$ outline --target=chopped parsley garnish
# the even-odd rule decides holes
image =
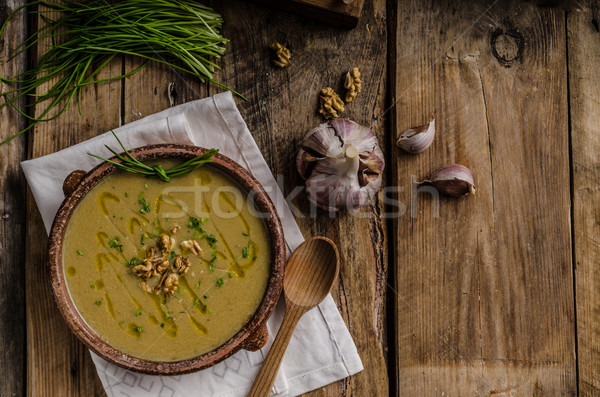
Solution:
[[[208,296],[207,295],[203,295],[203,296],[204,299],[208,299]]]
[[[249,254],[249,247],[247,246],[248,247],[244,247],[242,251],[242,257],[244,258],[248,258]]]
[[[151,234],[147,232],[142,235],[146,238],[153,239],[157,238],[160,234],[160,230],[157,228],[156,228],[154,233]]]
[[[128,197],[128,193],[126,192],[125,191],[124,196],[127,198]]]
[[[138,265],[142,263],[142,261],[141,259],[137,257],[133,257],[130,261],[126,263],[126,265],[128,268],[131,267]]]
[[[188,227],[197,231],[194,233],[194,237],[192,238],[197,238],[197,232],[203,233],[204,233],[205,235],[206,231],[201,225],[201,223],[203,223],[207,221],[209,219],[205,218],[201,218],[200,221],[198,218],[190,217],[187,224]]]
[[[108,246],[111,248],[115,248],[119,249],[120,252],[123,252],[123,247],[118,236],[116,236],[116,237],[108,242]]]
[[[95,300],[95,304],[98,306],[100,306],[102,302],[101,300],[97,300],[96,302]]]
[[[218,242],[217,238],[213,235],[211,234],[207,234],[206,238],[210,245],[212,246]]]
[[[95,285],[93,284],[91,284],[90,287],[91,289],[95,289]]]
[[[161,328],[164,328],[165,326],[164,322],[163,324],[162,322],[160,325]]]
[[[257,256],[255,256],[251,259],[254,260],[258,259],[257,258]]]
[[[142,313],[141,309],[139,307],[137,310],[136,308],[135,315],[136,317],[140,316]]]
[[[193,303],[194,308],[195,307],[199,306],[201,302],[200,301],[198,298],[196,298]]]
[[[211,263],[211,264],[215,262],[217,258],[217,257],[215,254],[211,259],[209,263]]]
[[[138,201],[142,206],[141,210],[140,208],[140,213],[142,213],[142,214],[150,212],[151,208],[150,209],[150,205],[148,202],[144,197],[140,197]]]
[[[200,222],[197,218],[191,217],[190,217],[187,225],[189,228],[196,229],[200,227]]]
[[[144,240],[144,235],[142,235],[140,240],[141,244],[141,245],[145,245]]]
[[[83,256],[83,251],[82,251],[78,249],[77,251],[76,251],[79,256]]]
[[[192,237],[194,239],[198,239],[196,238],[200,237],[200,233],[196,231],[195,231]]]
[[[136,327],[135,326],[134,331],[138,333],[142,333],[143,332],[143,328],[141,327]]]
[[[158,219],[156,219],[151,223],[154,225],[156,225],[158,223]]]
[[[173,251],[171,251],[169,257],[169,259],[173,259],[177,257],[177,254]]]
[[[213,265],[209,265],[209,270],[210,272],[214,272],[214,266]]]
[[[249,234],[245,232],[242,232],[242,235],[247,236],[249,236]]]
[[[149,189],[148,185],[145,181],[144,185],[145,189]]]
[[[231,278],[233,277],[232,273],[228,273],[228,277]]]
[[[196,283],[196,288],[199,289],[201,285],[201,281],[198,281],[197,285]]]
[[[220,287],[224,284],[224,280],[223,278],[219,278],[216,282],[216,286],[219,287]]]
[[[171,312],[166,312],[165,315],[165,319],[170,319],[172,317],[170,313]]]

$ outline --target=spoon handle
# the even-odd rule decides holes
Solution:
[[[302,308],[292,304],[289,304],[286,300],[286,310],[283,321],[275,339],[249,392],[248,397],[265,397],[269,396],[286,349],[297,323],[306,310],[302,310]]]

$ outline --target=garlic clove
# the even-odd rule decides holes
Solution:
[[[397,146],[398,146],[407,152],[413,154],[417,154],[426,150],[433,142],[435,135],[435,121],[434,118],[431,122],[420,126],[408,129],[401,134],[397,141]]]
[[[475,193],[474,181],[473,176],[469,168],[459,164],[452,164],[441,168],[432,174],[429,178],[421,183],[428,183],[434,186],[439,192],[450,196],[457,197]]]
[[[360,125],[348,119],[338,119],[334,125],[335,130],[341,139],[345,142],[352,142],[359,153],[363,153],[371,151],[374,147],[378,147],[377,139],[373,132],[368,128]]]
[[[299,173],[305,181],[310,175],[317,161],[322,159],[325,157],[314,155],[304,149],[300,149],[299,153],[296,159],[296,166]]]
[[[325,123],[309,132],[310,135],[306,137],[302,143],[303,147],[325,157],[338,157],[343,155],[343,146],[340,140],[336,135],[334,129],[328,126],[329,123]]]
[[[368,169],[375,173],[380,174],[382,173],[385,166],[384,157],[383,153],[377,145],[372,151],[360,155],[361,165],[360,170]]]
[[[385,166],[383,154],[378,145],[376,136],[370,129],[346,119],[337,119],[322,124],[310,131],[304,139],[296,160],[296,165],[299,173],[306,181],[306,187],[309,200],[321,208],[332,211],[342,208],[356,208],[366,205],[370,197],[375,195],[381,186],[383,170]]]

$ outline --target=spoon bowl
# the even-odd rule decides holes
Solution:
[[[336,280],[339,272],[339,256],[336,246],[330,239],[323,237],[314,237],[305,241],[292,253],[285,269],[283,285],[286,305],[286,310],[282,324],[270,350],[247,397],[263,397],[269,395],[282,359],[293,332],[302,315],[320,303],[328,294]]]
[[[335,281],[339,270],[339,264],[337,248],[329,239],[322,237],[315,237],[305,241],[292,254],[285,269],[284,281],[283,283],[286,302],[290,302],[296,305],[311,308],[317,305],[326,297]]]

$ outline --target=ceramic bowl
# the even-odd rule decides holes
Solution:
[[[216,154],[209,166],[214,167],[229,176],[246,192],[254,191],[254,201],[259,212],[270,214],[264,220],[268,233],[272,254],[272,261],[270,275],[265,296],[253,316],[240,331],[225,343],[214,350],[194,358],[171,362],[152,361],[130,355],[113,347],[97,335],[88,325],[78,312],[70,296],[65,280],[62,255],[63,241],[68,224],[77,206],[88,192],[104,178],[117,170],[116,166],[106,162],[102,163],[87,173],[80,170],[75,171],[66,178],[63,187],[66,196],[54,220],[49,239],[49,263],[51,270],[51,279],[54,296],[61,313],[73,333],[94,352],[110,362],[127,369],[148,374],[163,375],[172,375],[192,372],[212,366],[242,349],[254,351],[264,346],[268,339],[266,322],[274,309],[282,290],[286,250],[282,226],[275,207],[264,189],[252,175],[238,164],[224,155]],[[193,146],[169,144],[142,147],[129,151],[133,156],[142,161],[164,158],[178,158],[186,160],[203,154],[207,149]]]

